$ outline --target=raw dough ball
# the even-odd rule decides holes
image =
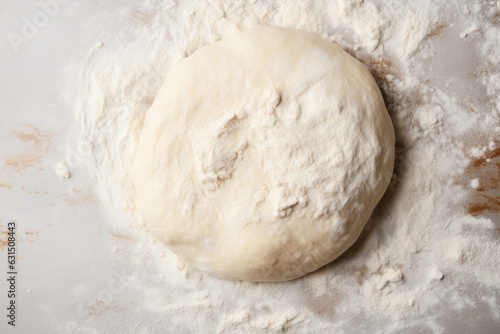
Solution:
[[[205,47],[179,63],[168,76],[146,117],[131,174],[136,191],[137,204],[152,233],[195,268],[229,279],[257,281],[277,281],[293,279],[320,268],[339,256],[354,243],[389,183],[392,173],[394,157],[394,131],[380,92],[372,76],[364,66],[336,45],[310,34],[276,27],[259,27]]]

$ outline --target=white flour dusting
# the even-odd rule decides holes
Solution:
[[[67,164],[64,162],[60,162],[56,164],[54,168],[56,173],[62,178],[70,178],[71,176],[71,174]]]
[[[139,310],[154,320],[142,323],[144,332],[317,332],[351,332],[356,329],[371,332],[388,332],[422,330],[441,332],[452,318],[460,331],[460,314],[480,307],[496,325],[500,325],[500,255],[498,221],[468,214],[464,205],[469,195],[483,185],[475,178],[463,179],[471,160],[495,150],[500,134],[500,29],[499,24],[500,4],[493,1],[459,1],[454,10],[446,10],[445,2],[440,6],[434,1],[370,1],[356,0],[300,2],[282,0],[256,1],[150,1],[115,14],[123,18],[119,34],[103,34],[80,67],[81,84],[76,116],[82,128],[81,140],[93,145],[88,169],[95,175],[98,192],[113,213],[111,229],[129,237],[114,249],[123,253],[123,262],[134,270],[127,277],[127,292],[134,296],[134,311]],[[165,76],[178,61],[203,46],[255,25],[274,25],[299,29],[338,43],[370,68],[382,89],[396,132],[396,167],[388,191],[374,212],[358,242],[340,258],[324,268],[297,280],[281,283],[248,283],[225,281],[191,270],[149,235],[134,207],[134,194],[128,173],[144,118]],[[476,292],[466,289],[472,285]]]

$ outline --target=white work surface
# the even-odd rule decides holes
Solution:
[[[71,179],[62,179],[54,172],[54,164],[63,159],[72,150],[77,150],[78,130],[74,107],[71,103],[71,90],[63,86],[69,82],[63,70],[83,57],[99,38],[101,31],[119,29],[119,23],[108,19],[119,17],[119,8],[132,5],[132,1],[88,1],[83,4],[72,1],[60,6],[59,10],[32,36],[20,45],[17,53],[7,37],[12,32],[20,35],[25,17],[32,21],[32,16],[41,10],[36,1],[11,1],[1,0],[0,8],[0,232],[6,232],[9,219],[17,222],[17,315],[15,328],[6,325],[7,287],[5,278],[7,270],[6,247],[6,233],[2,234],[0,261],[1,282],[0,287],[0,333],[103,332],[150,331],[156,331],[154,313],[134,307],[135,299],[141,297],[141,293],[120,282],[126,264],[119,253],[113,251],[118,237],[109,232],[108,222],[113,216],[87,188],[86,169],[76,163],[71,169]],[[450,313],[448,332],[494,333],[499,319],[481,318],[482,310],[477,308],[459,319]],[[112,300],[111,306],[98,315],[90,312],[87,304],[100,299]],[[436,83],[443,82],[443,75],[449,73],[448,59],[442,59],[444,73],[435,76]],[[453,45],[454,53],[468,54],[467,43]],[[466,64],[457,63],[461,69],[458,75],[467,76]],[[87,25],[90,20],[101,25]],[[435,70],[440,65],[436,59]],[[472,296],[475,288],[470,286]]]

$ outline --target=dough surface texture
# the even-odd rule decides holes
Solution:
[[[276,27],[258,27],[202,48],[178,64],[167,77],[146,117],[138,148],[131,170],[138,208],[151,232],[191,266],[227,279],[257,281],[282,281],[302,276],[327,264],[339,256],[355,242],[373,210],[385,191],[392,175],[394,159],[394,131],[380,91],[370,72],[358,61],[335,44],[308,33]]]

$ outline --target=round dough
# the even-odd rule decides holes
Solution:
[[[293,279],[315,270],[334,260],[353,244],[388,185],[392,174],[394,158],[394,131],[380,92],[372,76],[364,66],[336,45],[311,34],[277,27],[258,27],[202,48],[178,64],[167,77],[146,117],[131,175],[136,191],[137,204],[145,221],[154,235],[195,268],[229,279],[256,281],[277,281]]]

